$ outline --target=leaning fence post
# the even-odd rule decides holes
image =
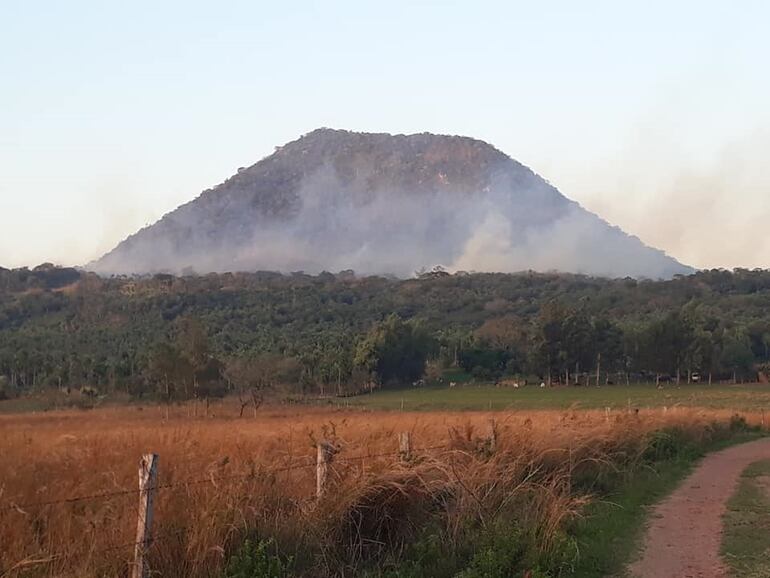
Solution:
[[[139,505],[134,564],[130,578],[147,578],[149,574],[149,569],[146,558],[151,541],[151,533],[153,517],[153,499],[156,486],[157,474],[158,455],[151,453],[142,456],[139,463]]]
[[[325,492],[328,478],[328,468],[329,464],[332,460],[335,450],[334,446],[330,442],[323,441],[317,444],[317,462],[316,466],[317,482],[316,492],[317,498],[321,498]]]
[[[406,462],[410,461],[411,457],[411,436],[410,432],[401,432],[399,438],[399,452],[400,458],[402,462]]]
[[[493,454],[496,450],[497,440],[497,431],[496,422],[494,418],[490,418],[488,421],[488,431],[489,449]]]

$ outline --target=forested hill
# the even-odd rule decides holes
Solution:
[[[34,269],[0,270],[0,376],[4,388],[15,391],[48,385],[92,386],[140,393],[156,387],[163,358],[174,368],[197,357],[209,380],[221,382],[236,374],[239,362],[274,366],[276,379],[307,391],[319,390],[332,383],[339,389],[360,387],[360,346],[376,325],[393,314],[429,341],[429,365],[457,363],[483,377],[496,378],[503,374],[552,375],[600,370],[655,373],[696,372],[750,377],[767,358],[770,344],[770,271],[708,271],[667,281],[611,280],[564,274],[447,274],[438,270],[410,280],[355,276],[352,272],[316,275],[263,273],[179,277],[109,278],[46,265]]]
[[[394,135],[319,129],[283,146],[252,166],[239,169],[236,174],[133,235],[86,268],[104,274],[212,272],[269,270],[318,272],[354,269],[360,273],[409,277],[415,270],[441,265],[453,270],[499,271],[554,270],[597,275],[665,278],[693,272],[691,268],[602,220],[569,199],[540,176],[487,143],[467,137],[428,134]]]

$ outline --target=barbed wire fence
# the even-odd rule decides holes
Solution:
[[[102,554],[122,550],[134,550],[130,571],[131,578],[149,578],[152,572],[146,556],[153,545],[184,534],[189,528],[179,528],[164,532],[153,532],[155,497],[163,491],[202,485],[252,479],[284,472],[316,468],[316,486],[315,499],[320,502],[329,490],[330,470],[334,464],[362,465],[367,460],[397,457],[400,464],[407,466],[419,456],[426,456],[431,452],[451,449],[450,444],[443,444],[416,448],[412,446],[411,432],[402,432],[398,437],[398,450],[387,452],[348,456],[340,455],[342,450],[334,441],[322,440],[316,444],[316,458],[314,462],[309,455],[301,458],[305,462],[267,468],[261,467],[248,473],[231,475],[213,475],[174,482],[158,483],[160,455],[152,453],[144,454],[139,461],[139,489],[121,489],[73,496],[51,500],[21,502],[9,501],[0,505],[0,512],[14,511],[27,516],[31,510],[57,505],[99,501],[106,501],[130,497],[138,497],[136,540],[104,548],[94,552]],[[42,556],[26,558],[12,565],[0,575],[3,578],[30,567],[52,563],[66,558],[65,553],[53,553]],[[494,419],[490,419],[486,440],[487,447],[493,452],[496,446],[497,430]]]

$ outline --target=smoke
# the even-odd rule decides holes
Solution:
[[[513,162],[503,172],[492,175],[483,189],[468,191],[453,184],[445,174],[439,174],[435,185],[422,187],[419,191],[367,186],[366,174],[344,180],[329,163],[303,177],[297,189],[279,197],[282,203],[289,199],[290,209],[269,217],[254,208],[266,204],[263,192],[245,191],[238,194],[204,196],[168,215],[157,225],[131,239],[91,267],[103,273],[168,271],[179,272],[191,267],[195,272],[265,270],[318,272],[352,269],[361,274],[391,274],[407,278],[419,270],[441,264],[449,270],[512,272],[531,269],[568,271],[607,276],[668,277],[685,269],[661,253],[651,249],[563,197],[538,177]],[[512,168],[521,174],[510,175]]]
[[[770,266],[770,237],[763,235],[770,220],[770,176],[765,157],[770,144],[770,131],[759,130],[739,137],[732,142],[707,155],[696,155],[675,146],[668,146],[644,134],[612,164],[622,168],[614,179],[592,180],[590,186],[593,191],[584,195],[585,203],[628,230],[633,231],[652,244],[663,247],[683,262],[702,268],[734,267],[763,268]]]
[[[628,236],[577,205],[571,203],[564,215],[545,225],[515,229],[510,220],[498,212],[490,211],[482,223],[466,242],[463,253],[452,265],[451,269],[509,272],[531,269],[542,271],[565,271],[610,277],[622,277],[626,276],[656,278],[665,278],[687,271],[661,252],[644,246],[638,239]]]

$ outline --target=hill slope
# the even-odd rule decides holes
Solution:
[[[471,138],[426,134],[406,135],[368,134],[320,128],[276,150],[274,154],[243,170],[124,241],[88,268],[101,273],[180,272],[189,266],[199,273],[244,270],[314,271],[351,269],[363,273],[389,273],[407,277],[416,270],[440,264],[451,269],[487,271],[554,270],[602,275],[665,278],[692,270],[616,228],[571,201],[535,173],[488,144]]]

